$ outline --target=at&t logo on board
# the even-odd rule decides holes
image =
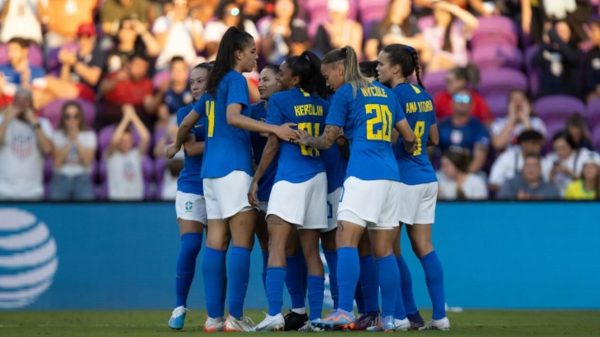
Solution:
[[[55,274],[58,266],[57,248],[56,243],[45,223],[40,220],[33,214],[26,211],[14,208],[0,208],[0,309],[22,308],[32,303],[51,286]]]

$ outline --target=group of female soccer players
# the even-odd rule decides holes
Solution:
[[[288,58],[279,66],[267,66],[261,71],[259,87],[262,102],[250,106],[247,83],[242,74],[255,68],[257,56],[255,42],[249,34],[232,27],[224,34],[214,64],[201,64],[191,71],[190,82],[196,102],[178,111],[179,130],[175,143],[167,148],[167,157],[172,157],[184,146],[185,164],[179,179],[176,207],[181,236],[181,244],[176,273],[176,304],[169,322],[171,329],[182,329],[186,313],[186,302],[202,240],[203,228],[207,226],[206,243],[201,265],[208,318],[204,325],[204,331],[270,331],[285,330],[320,331],[324,329],[355,328],[379,331],[406,330],[412,328],[448,330],[451,325],[446,317],[442,267],[431,243],[431,226],[434,220],[437,191],[436,176],[427,156],[426,146],[438,144],[438,134],[431,99],[421,85],[418,57],[414,49],[404,45],[390,45],[380,52],[377,64],[377,81],[362,76],[355,51],[349,47],[333,50],[320,59],[310,52]],[[242,314],[249,277],[250,256],[255,234],[260,240],[264,258],[263,280],[269,307],[267,317],[256,326]],[[411,243],[423,266],[433,307],[433,319],[424,325],[413,298],[410,272],[400,254],[400,225],[406,224]],[[322,319],[325,277],[320,253],[320,243],[327,259],[334,310]],[[292,311],[285,317],[281,314],[285,284],[292,297]],[[355,298],[363,315],[355,319],[353,308]],[[419,85],[407,82],[414,72]],[[305,296],[308,300],[308,315],[304,306]],[[229,312],[225,317],[226,296]]]

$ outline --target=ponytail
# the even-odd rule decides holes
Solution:
[[[343,62],[344,70],[344,80],[352,85],[353,91],[353,95],[356,96],[357,88],[365,87],[369,85],[368,79],[364,77],[360,70],[357,55],[353,48],[348,46],[342,48],[333,50],[325,55],[322,62],[324,64],[328,64],[336,62]]]
[[[391,64],[400,66],[402,76],[407,79],[414,73],[416,77],[418,85],[424,88],[421,78],[421,68],[417,51],[413,47],[400,44],[393,44],[385,47],[381,50],[387,54]]]
[[[214,65],[207,82],[207,92],[214,96],[216,93],[217,87],[222,78],[235,67],[235,51],[243,51],[249,44],[254,43],[253,37],[249,34],[234,27],[230,27],[224,34],[219,47]]]
[[[317,94],[323,98],[327,97],[327,93],[326,81],[320,71],[321,62],[317,56],[313,52],[305,51],[299,56],[294,56],[288,57],[285,61],[293,76],[297,76],[300,78],[299,87],[306,92],[312,94]]]

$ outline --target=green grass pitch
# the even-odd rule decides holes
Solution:
[[[110,337],[114,336],[141,337],[167,336],[172,337],[196,336],[202,334],[201,325],[205,317],[203,312],[189,311],[185,328],[181,331],[171,331],[165,326],[170,312],[166,311],[69,311],[7,312],[0,312],[0,337],[25,337],[46,336],[69,337]],[[424,332],[415,331],[392,333],[410,336],[442,336],[446,337],[463,336],[493,337],[498,336],[538,336],[542,337],[557,336],[600,336],[600,311],[506,311],[484,310],[467,310],[461,313],[448,313],[453,327],[449,332],[432,331]],[[357,332],[323,332],[322,336],[373,336],[373,333]],[[257,323],[263,316],[261,311],[249,311],[251,318]],[[278,337],[299,336],[298,332],[279,332]],[[425,311],[423,315],[430,315]]]

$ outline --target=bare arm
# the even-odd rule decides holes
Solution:
[[[250,204],[257,205],[258,203],[257,195],[258,187],[258,183],[273,160],[277,154],[279,150],[280,145],[279,140],[275,135],[270,135],[262,153],[261,159],[256,169],[248,195],[248,200]]]
[[[325,129],[322,135],[318,137],[311,136],[307,132],[303,130],[299,130],[300,135],[300,139],[298,141],[300,144],[318,149],[326,149],[330,148],[339,137],[343,135],[342,127],[331,125],[326,125]]]
[[[63,165],[70,150],[73,145],[71,143],[67,142],[62,148],[56,149],[53,153],[53,165],[55,168],[59,168]]]
[[[99,67],[93,66],[89,66],[81,62],[76,62],[73,67],[73,70],[83,79],[87,82],[96,85],[99,81],[103,70]]]
[[[8,106],[3,113],[4,117],[2,121],[2,123],[0,123],[0,146],[3,146],[5,141],[6,131],[10,122],[11,122],[14,117],[14,110],[12,106]]]
[[[148,130],[139,117],[136,113],[134,108],[130,105],[124,105],[123,108],[124,110],[128,110],[130,115],[131,121],[140,138],[139,144],[138,145],[138,149],[140,153],[145,154],[148,150],[150,142],[150,134]]]
[[[273,134],[285,141],[294,140],[298,138],[298,134],[295,130],[291,129],[289,123],[278,126],[265,123],[248,117],[241,114],[242,106],[243,105],[235,103],[236,104],[229,104],[226,111],[227,123],[232,126],[252,132]]]
[[[50,139],[46,135],[42,128],[39,120],[32,109],[30,109],[25,113],[25,117],[27,121],[34,129],[35,134],[38,146],[43,155],[47,155],[51,154],[53,149],[53,145]]]
[[[475,173],[481,171],[483,168],[487,159],[487,151],[488,153],[486,146],[481,144],[477,144],[474,149],[473,158],[469,166],[469,172],[471,173]]]
[[[516,123],[516,119],[511,116],[509,116],[507,121],[505,125],[500,132],[492,137],[492,144],[495,150],[502,150],[506,148],[511,141],[511,137],[515,127]]]
[[[128,113],[124,113],[123,117],[119,123],[111,138],[110,144],[107,149],[107,154],[111,154],[115,149],[120,141],[123,135],[131,120],[130,116]]]
[[[204,152],[205,146],[205,142],[201,141],[196,141],[193,137],[189,140],[183,145],[186,152],[188,156],[198,156],[203,154]]]
[[[429,141],[427,145],[436,146],[440,145],[439,144],[439,132],[437,126],[437,124],[433,124],[430,126],[429,135]]]
[[[532,14],[531,5],[531,0],[521,0],[521,14],[522,12],[521,19],[521,27],[523,31],[526,35],[530,33],[531,25]]]
[[[183,143],[185,143],[192,128],[197,122],[200,118],[200,114],[194,110],[193,110],[184,118],[179,126],[174,144],[177,149],[174,154],[179,151]]]
[[[476,29],[479,24],[479,20],[473,15],[467,11],[463,9],[457,5],[443,1],[434,3],[434,8],[439,8],[447,11],[455,16],[464,23],[467,30],[472,31]]]
[[[95,151],[96,149],[92,147],[85,147],[77,140],[75,144],[76,147],[80,156],[81,161],[84,167],[90,167],[94,159]]]
[[[406,119],[402,119],[402,120],[396,123],[395,127],[399,132],[402,137],[404,149],[411,154],[415,150],[416,140],[415,134],[408,123]]]

